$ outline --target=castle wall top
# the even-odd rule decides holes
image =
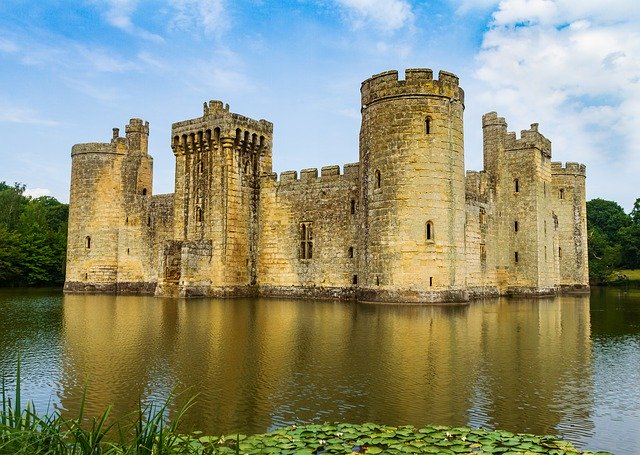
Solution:
[[[496,112],[490,112],[482,116],[482,122],[483,128],[492,127],[496,126],[500,128],[503,138],[504,148],[507,150],[518,150],[534,148],[538,149],[549,158],[551,157],[551,141],[539,132],[538,127],[538,123],[532,123],[529,130],[521,130],[520,138],[518,138],[515,132],[507,132],[507,123],[503,117],[499,117]]]
[[[281,184],[292,183],[308,183],[318,181],[322,181],[337,180],[343,178],[354,180],[358,178],[359,174],[359,163],[350,163],[344,165],[342,175],[340,172],[340,166],[336,165],[326,166],[322,167],[319,174],[317,168],[309,168],[301,170],[299,176],[296,170],[281,171],[279,181],[277,173],[267,174],[269,178]]]
[[[198,118],[177,122],[172,124],[172,137],[178,135],[187,134],[191,132],[204,130],[214,128],[220,128],[221,137],[234,137],[237,129],[249,131],[260,134],[271,135],[273,131],[273,124],[265,119],[255,120],[238,114],[230,112],[228,104],[224,105],[222,101],[216,100],[212,100],[203,104],[203,116]]]
[[[458,77],[454,74],[440,70],[437,79],[433,79],[433,71],[429,69],[406,69],[404,81],[398,79],[398,71],[393,70],[377,74],[363,82],[361,88],[361,96],[363,108],[380,100],[404,96],[436,96],[454,99],[464,103],[464,91],[460,88]]]
[[[575,162],[567,162],[565,166],[560,162],[551,162],[551,171],[552,175],[570,175],[581,176],[586,177],[586,165]]]
[[[116,147],[111,143],[95,143],[82,143],[73,145],[71,151],[71,155],[72,157],[83,154],[118,154],[123,155],[124,151]]]

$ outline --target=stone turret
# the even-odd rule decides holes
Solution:
[[[464,232],[465,214],[465,183],[463,146],[463,126],[464,94],[455,75],[441,71],[437,80],[430,69],[410,69],[405,72],[405,80],[399,80],[396,70],[374,76],[362,83],[362,122],[360,138],[362,220],[361,255],[359,259],[361,298],[365,300],[384,301],[463,301],[467,299],[465,288]]]

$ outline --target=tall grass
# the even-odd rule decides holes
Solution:
[[[8,392],[6,378],[2,376],[0,422],[0,455],[8,454],[51,455],[142,455],[185,454],[206,454],[214,451],[193,437],[178,434],[178,427],[184,415],[194,402],[190,399],[169,424],[167,420],[167,404],[144,406],[141,402],[136,412],[120,421],[113,421],[110,417],[110,406],[98,417],[86,418],[84,414],[86,395],[86,388],[83,394],[77,418],[66,419],[57,411],[40,416],[31,401],[26,401],[26,406],[22,407],[21,396],[20,358],[18,357],[15,380],[15,390],[12,397]]]

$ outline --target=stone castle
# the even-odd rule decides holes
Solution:
[[[291,296],[345,298],[377,302],[461,302],[488,295],[541,295],[588,290],[585,181],[584,164],[551,162],[551,145],[534,124],[517,137],[494,111],[482,116],[484,171],[465,171],[463,136],[464,93],[456,76],[442,70],[435,80],[430,69],[407,69],[403,80],[395,70],[379,74],[363,82],[359,158],[358,163],[303,170],[272,173],[272,123],[235,114],[219,100],[206,103],[201,117],[172,124],[171,146],[176,159],[175,194],[152,195],[152,159],[148,152],[149,124],[132,118],[123,138],[116,127],[110,142],[73,145],[66,283],[66,292],[142,293],[163,296]]]

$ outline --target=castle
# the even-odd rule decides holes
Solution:
[[[300,171],[272,172],[272,123],[235,114],[219,100],[206,103],[201,117],[172,124],[171,146],[176,159],[175,194],[152,195],[152,159],[148,152],[149,124],[132,118],[123,138],[116,127],[110,142],[73,145],[66,283],[66,292],[142,293],[163,296],[284,296],[353,299],[376,302],[462,302],[489,295],[545,295],[588,290],[585,182],[584,164],[551,162],[551,145],[534,124],[517,137],[494,111],[482,116],[484,171],[465,171],[463,137],[464,93],[456,76],[441,70],[436,80],[430,69],[407,69],[402,80],[394,70],[375,75],[362,83],[359,162]]]

